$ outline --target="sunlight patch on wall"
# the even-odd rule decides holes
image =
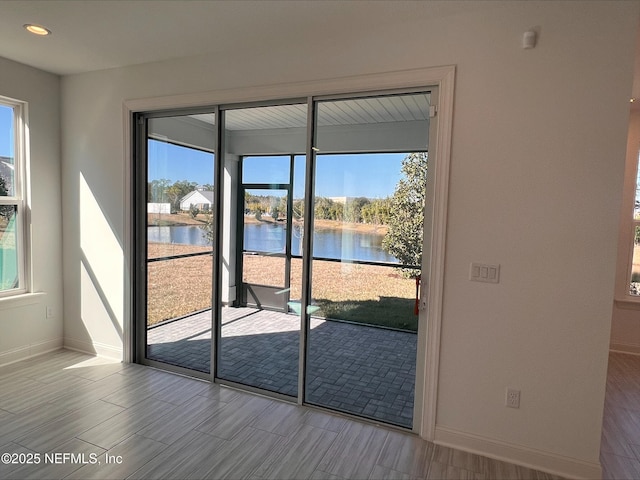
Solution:
[[[80,191],[80,225],[81,267],[81,315],[87,329],[93,340],[105,343],[111,339],[111,332],[115,331],[121,339],[123,320],[123,251],[90,187],[81,172],[79,181]]]

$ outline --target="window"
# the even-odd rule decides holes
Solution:
[[[640,155],[636,167],[635,191],[632,227],[633,243],[632,241],[633,248],[630,272],[629,287],[629,294],[635,296],[640,296],[640,167]]]
[[[25,237],[23,230],[25,224],[24,181],[25,150],[24,131],[24,109],[22,103],[0,97],[0,296],[7,296],[25,292],[27,284],[25,262],[26,255],[25,248]]]

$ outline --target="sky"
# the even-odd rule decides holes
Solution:
[[[392,194],[400,175],[401,160],[406,156],[402,153],[384,154],[318,155],[316,161],[316,196],[334,197],[347,196],[352,197],[383,198]],[[188,180],[202,185],[214,183],[213,154],[154,140],[149,140],[149,181],[156,179],[167,179],[172,183],[179,180]],[[250,157],[245,159],[243,177],[245,183],[288,183],[288,156]],[[0,156],[13,156],[12,109],[0,105]],[[304,156],[297,156],[294,168],[294,198],[302,198],[304,194],[305,163]]]
[[[11,157],[13,156],[13,109],[5,106],[0,106],[0,156]]]
[[[328,197],[354,197],[383,198],[392,194],[397,182],[401,178],[400,169],[404,153],[383,154],[317,155],[316,160],[316,195]],[[213,154],[154,140],[149,140],[149,181],[156,179],[167,179],[172,183],[179,180],[188,180],[202,185],[214,183]],[[267,157],[247,157],[244,162],[243,182],[248,183],[288,183],[288,156],[269,156]],[[0,106],[0,156],[13,156],[12,108]],[[294,168],[294,198],[302,198],[304,194],[305,163],[304,156],[297,156]]]
[[[316,196],[333,197],[347,196],[352,197],[383,198],[392,195],[398,181],[401,177],[400,168],[404,153],[366,154],[320,155],[316,156]],[[188,180],[202,185],[213,184],[213,154],[166,143],[150,140],[148,152],[149,158],[149,181],[157,179],[167,179],[172,183],[181,180]],[[243,183],[288,183],[289,156],[257,156],[244,158]],[[297,156],[294,165],[294,198],[302,198],[304,194],[305,163],[304,156]]]

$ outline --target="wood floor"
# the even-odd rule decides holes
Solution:
[[[640,479],[640,356],[611,352],[609,358],[609,362],[600,458],[603,469],[603,479]]]
[[[434,445],[411,434],[210,384],[137,365],[125,365],[64,350],[0,368],[0,454],[9,453],[9,464],[0,463],[0,478],[75,479],[194,479],[200,478],[299,479],[551,479],[556,477],[521,467]]]

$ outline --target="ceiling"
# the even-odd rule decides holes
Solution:
[[[191,56],[252,49],[256,46],[276,48],[293,42],[310,42],[326,36],[329,25],[333,35],[352,30],[354,25],[366,24],[369,28],[386,27],[428,12],[428,18],[453,14],[478,7],[468,4],[437,2],[401,2],[393,1],[365,2],[338,0],[316,1],[251,0],[247,1],[157,0],[70,0],[34,0],[12,1],[0,0],[0,56],[58,74],[65,75]],[[54,33],[47,37],[38,37],[25,31],[22,26],[27,23],[41,24]]]
[[[351,31],[354,26],[366,24],[368,29],[385,28],[419,16],[431,20],[476,9],[499,8],[499,3],[474,2],[396,1],[365,2],[340,0],[306,1],[271,0],[223,1],[197,0],[30,0],[14,1],[0,0],[0,56],[60,75],[65,75],[185,57],[234,51],[250,50],[257,45],[267,48],[280,48],[291,42],[312,42],[326,35],[328,25],[333,35]],[[42,24],[54,33],[47,37],[36,37],[22,29],[25,23]],[[633,96],[640,98],[640,57],[637,57]]]
[[[423,121],[429,119],[430,93],[412,94],[350,99],[322,102],[318,105],[317,126],[359,125],[413,121]],[[294,104],[227,110],[225,118],[225,129],[230,130],[258,130],[262,129],[307,127],[307,104]],[[212,125],[216,122],[214,114],[195,114],[188,116]]]

